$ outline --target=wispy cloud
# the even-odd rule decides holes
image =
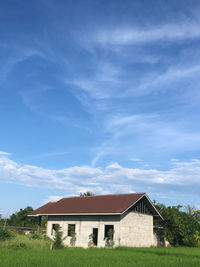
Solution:
[[[82,90],[93,100],[109,99],[113,102],[117,99],[132,98],[161,93],[161,94],[167,90],[173,90],[177,91],[183,82],[186,82],[184,89],[192,91],[191,82],[199,80],[200,65],[198,55],[196,61],[188,65],[188,58],[186,62],[178,55],[181,50],[176,54],[177,61],[174,61],[174,57],[172,49],[168,51],[168,57],[166,60],[166,52],[159,49],[155,52],[155,47],[160,47],[168,42],[172,42],[172,46],[177,41],[194,41],[200,39],[200,21],[188,19],[187,21],[179,21],[173,24],[166,22],[164,24],[143,26],[129,25],[125,27],[120,26],[110,27],[99,26],[80,38],[78,41],[80,45],[92,48],[90,51],[90,57],[94,59],[93,64],[94,73],[88,77],[76,77],[75,80],[69,81]],[[137,63],[154,64],[160,60],[160,65],[154,68],[142,69],[142,75],[137,73]],[[143,45],[150,44],[154,45],[154,49],[149,51],[146,47],[132,48],[136,45]],[[100,105],[104,106],[106,104],[97,102],[95,106],[97,109]],[[99,46],[102,52],[99,55]],[[176,88],[172,87],[176,82]],[[105,106],[109,109],[109,105]]]
[[[0,156],[10,156],[11,154],[7,152],[1,151],[0,152]]]
[[[56,157],[63,156],[69,153],[70,152],[64,151],[56,151],[58,152],[54,151],[56,152],[49,152],[41,154],[31,157],[31,159],[40,159],[47,158]]]
[[[131,158],[130,160],[134,162],[140,162],[143,161],[139,158]]]
[[[136,90],[130,90],[129,93],[130,95],[134,94],[136,95],[151,94],[155,92],[161,91],[162,92],[166,90],[166,86],[170,91],[169,87],[170,87],[172,91],[172,87],[170,85],[174,82],[181,82],[181,84],[187,80],[189,80],[191,85],[191,80],[198,79],[200,82],[199,78],[200,70],[200,65],[195,65],[197,66],[185,67],[180,68],[179,66],[175,67],[169,67],[164,73],[160,74],[157,72],[151,74],[150,72],[148,76],[151,76],[147,79],[144,79],[142,83],[138,86]],[[187,84],[185,84],[186,89],[187,88]],[[192,89],[190,86],[190,90]]]
[[[95,67],[95,71],[87,78],[77,78],[74,80],[65,80],[66,83],[68,83],[72,84],[76,86],[88,94],[91,98],[95,99],[99,99],[99,100],[113,97],[114,92],[116,95],[119,90],[120,80],[120,68],[112,65],[107,62],[98,62]]]
[[[113,45],[121,45],[119,46],[138,44],[145,44],[160,41],[162,42],[190,40],[191,39],[200,38],[199,22],[195,22],[181,23],[180,22],[176,24],[165,24],[157,26],[145,27],[137,27],[133,25],[132,27],[128,26],[129,27],[116,27],[112,29],[104,29],[97,31],[91,36],[91,40],[94,44],[106,46]]]
[[[117,137],[125,135],[129,135],[134,133],[136,134],[140,133],[142,135],[148,133],[149,136],[155,135],[158,137],[173,137],[177,138],[177,142],[185,140],[190,141],[190,146],[193,140],[195,144],[199,140],[200,136],[198,129],[194,132],[189,129],[184,129],[184,121],[179,121],[179,123],[171,121],[172,122],[166,121],[160,116],[156,114],[135,114],[137,115],[125,116],[117,116],[111,117],[107,120],[106,124],[106,128],[108,132],[112,132]]]
[[[13,53],[7,58],[6,59],[1,69],[0,80],[1,83],[6,81],[6,80],[8,76],[15,68],[18,64],[30,59],[34,57],[43,57],[43,55],[39,50],[35,49],[31,49],[25,48],[27,49],[20,49],[20,50]]]
[[[110,138],[105,141],[99,146],[94,149],[95,156],[92,160],[91,165],[93,167],[95,167],[98,161],[102,158],[108,155],[111,155],[116,152],[115,148],[116,144],[115,143],[114,136],[110,136],[112,137]]]
[[[171,162],[176,162],[180,160],[176,158],[171,158]]]
[[[51,89],[49,86],[38,84],[36,87],[38,88],[33,90],[23,91],[19,92],[19,96],[20,95],[23,102],[32,112],[56,122],[61,123],[66,123],[68,120],[67,116],[60,114],[51,114],[53,113],[43,111],[44,103],[43,104],[40,98]]]
[[[89,111],[92,107],[98,111],[102,111],[112,109],[116,107],[115,103],[120,100],[126,100],[131,99],[135,100],[142,97],[160,95],[173,90],[175,96],[181,89],[183,94],[179,95],[179,99],[185,99],[185,95],[194,92],[196,89],[196,84],[200,82],[199,76],[200,72],[200,58],[191,64],[188,64],[188,59],[186,62],[180,59],[179,63],[170,64],[167,62],[162,62],[162,68],[152,68],[147,71],[144,71],[143,75],[137,74],[136,67],[132,69],[127,66],[131,63],[131,55],[129,55],[129,59],[126,60],[126,64],[122,63],[121,67],[116,66],[112,63],[105,62],[94,66],[95,71],[87,77],[82,78],[78,77],[74,80],[65,80],[66,83],[74,85],[85,93],[84,95],[75,94],[78,99]],[[195,99],[192,98],[187,98],[187,103],[189,103]],[[115,57],[119,57],[117,53]],[[124,110],[126,110],[126,106],[124,106]]]

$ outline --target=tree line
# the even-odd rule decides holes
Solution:
[[[38,218],[36,217],[31,217],[27,216],[29,213],[33,211],[33,209],[31,206],[27,206],[27,207],[18,211],[14,213],[8,218],[0,218],[0,225],[3,226],[9,226],[26,227],[33,227],[33,228],[37,227],[38,223]],[[47,216],[43,216],[42,222],[42,226],[46,226],[45,225],[47,221]]]

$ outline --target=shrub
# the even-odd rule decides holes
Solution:
[[[60,232],[60,227],[59,227],[56,232],[54,240],[53,248],[56,249],[60,249],[64,247],[63,244],[63,242],[65,238],[62,238],[62,234],[63,234],[61,230]]]
[[[113,229],[109,229],[108,234],[109,245],[112,249],[114,246],[114,242],[113,238],[114,234],[114,230]]]
[[[70,244],[73,246],[75,246],[76,238],[76,234],[73,230],[73,232],[71,232],[71,237]]]
[[[1,228],[0,229],[0,241],[3,241],[8,240],[14,237],[14,233],[11,231],[7,229]]]
[[[39,235],[40,234],[34,233],[30,235],[31,240],[32,239],[36,239],[39,240],[43,238]]]
[[[199,231],[195,231],[194,236],[195,242],[196,240],[196,244],[199,248],[200,246],[200,232]]]
[[[25,235],[25,232],[23,230],[19,230],[16,232],[20,235]]]

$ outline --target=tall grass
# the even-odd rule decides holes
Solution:
[[[70,266],[68,267],[76,266],[107,267],[111,266],[118,267],[151,267],[171,267],[169,266],[178,267],[200,267],[200,249],[196,248],[192,248],[188,249],[184,248],[140,248],[136,249],[134,248],[106,249],[90,248],[92,249],[72,248],[67,248],[59,250],[53,250],[51,251],[46,249],[42,250],[34,249],[12,249],[2,248],[0,251],[0,267],[63,267]]]
[[[71,266],[111,267],[111,266],[118,267],[141,267],[171,267],[169,266],[178,267],[200,267],[200,248],[134,248],[120,247],[112,249],[98,248],[82,249],[84,248],[66,248],[58,250],[50,250],[50,241],[42,239],[34,239],[30,236],[18,235],[11,240],[0,242],[0,267],[62,267],[66,266],[73,267]]]
[[[17,249],[21,248],[41,250],[48,250],[50,246],[50,242],[48,239],[46,240],[43,238],[37,239],[33,239],[31,235],[16,235],[14,238],[0,242],[0,249],[6,248],[9,249]]]

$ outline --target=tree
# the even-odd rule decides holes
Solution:
[[[200,210],[196,210],[193,215],[200,224]]]
[[[41,223],[42,227],[46,227],[48,220],[48,216],[44,215],[46,216],[42,216],[42,222]]]
[[[181,211],[182,206],[178,206],[166,207],[165,205],[161,204],[156,204],[156,206],[159,211],[163,217],[165,221],[158,221],[156,222],[157,226],[159,226],[163,227],[163,234],[167,239],[173,247],[174,246],[197,246],[198,244],[198,240],[197,236],[199,236],[200,234],[200,225],[195,217],[185,212]]]
[[[9,219],[8,220],[8,225],[13,226],[23,226],[21,227],[29,226],[36,227],[38,222],[38,219],[35,217],[30,217],[26,216],[32,211],[33,211],[33,208],[29,206],[28,205],[25,209],[21,209],[17,212],[11,215]]]
[[[2,219],[2,215],[0,213],[0,225],[3,225],[4,223],[4,219]]]
[[[81,191],[80,196],[94,196],[94,193],[89,191],[85,192],[82,193]]]
[[[190,205],[186,205],[183,210],[185,212],[191,215],[194,215],[195,211],[197,210],[195,206]]]

